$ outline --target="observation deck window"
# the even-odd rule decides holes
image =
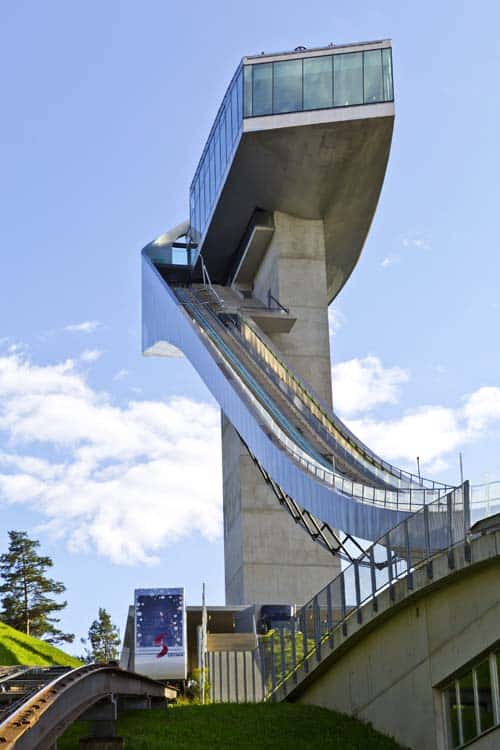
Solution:
[[[377,103],[393,100],[392,60],[390,47],[352,52],[347,52],[271,62],[251,63],[244,66],[244,117],[252,117],[328,108]]]
[[[303,60],[303,101],[304,109],[309,110],[321,108],[329,108],[333,106],[333,69],[331,56],[323,56]]]
[[[270,62],[266,64],[261,64],[252,69],[253,75],[252,98],[253,105],[250,114],[257,115],[265,115],[273,113],[273,89],[272,82],[273,66]]]
[[[190,188],[190,219],[192,239],[197,243],[202,236],[216,200],[237,140],[241,131],[243,115],[243,71],[240,65],[234,76],[226,93],[213,125],[203,152]]]
[[[338,56],[338,60],[334,60],[334,106],[338,107],[363,104],[363,53],[350,53]]]
[[[196,244],[201,242],[242,130],[243,118],[389,101],[393,99],[392,64],[390,47],[352,52],[338,52],[265,62],[252,62],[239,66],[230,84],[217,114],[191,185],[190,194],[190,212],[191,238]]]
[[[273,110],[277,113],[298,111],[303,108],[302,99],[302,60],[293,60],[274,63]]]
[[[364,66],[365,64],[364,77],[364,98],[365,102],[377,102],[383,100],[384,96],[383,89],[383,71],[381,63],[381,56],[379,50],[365,52]]]

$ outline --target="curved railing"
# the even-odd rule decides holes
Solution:
[[[301,401],[311,414],[338,446],[360,463],[381,481],[393,484],[396,479],[400,490],[419,487],[429,489],[449,489],[451,485],[416,475],[411,472],[403,470],[382,459],[361,442],[334,413],[330,411],[292,369],[289,364],[285,362],[245,316],[241,315],[240,333],[243,339],[250,345],[262,364],[272,370],[279,378]]]
[[[300,609],[289,623],[284,623],[259,642],[264,700],[274,700],[278,690],[287,691],[287,686],[295,683],[298,670],[311,670],[322,658],[322,649],[334,647],[335,630],[340,627],[346,636],[349,621],[362,622],[362,607],[371,601],[376,610],[378,594],[387,589],[393,599],[395,582],[406,579],[409,590],[413,588],[413,578],[415,571],[426,565],[428,578],[432,579],[432,560],[435,555],[448,549],[449,568],[454,566],[453,550],[458,544],[465,543],[465,556],[469,556],[468,539],[471,523],[469,482],[465,483],[433,503],[425,506],[396,526],[373,544]]]
[[[246,396],[261,419],[277,441],[298,464],[317,479],[338,491],[365,503],[391,509],[411,512],[425,504],[432,502],[445,493],[449,488],[440,484],[433,488],[416,488],[411,486],[403,489],[370,486],[353,480],[333,470],[325,458],[318,453],[290,422],[223,339],[216,327],[216,322],[222,326],[217,317],[212,317],[206,309],[189,290],[177,288],[176,295],[192,319],[198,324],[201,333],[205,335],[223,358],[244,391]]]

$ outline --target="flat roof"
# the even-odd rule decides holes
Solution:
[[[358,49],[365,49],[386,47],[390,47],[392,43],[391,39],[387,39],[349,43],[338,44],[332,43],[326,46],[308,48],[304,46],[298,46],[292,50],[272,52],[262,52],[259,54],[245,56],[241,59],[243,64],[253,64],[257,61],[271,61],[285,57],[289,59],[299,59],[303,57],[319,55],[341,53],[346,50],[351,51],[355,51]]]

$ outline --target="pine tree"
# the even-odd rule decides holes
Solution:
[[[3,581],[0,587],[1,601],[3,609],[0,613],[0,619],[7,624],[32,636],[54,643],[63,641],[71,643],[75,635],[64,633],[56,627],[60,619],[50,616],[68,606],[66,602],[57,602],[50,596],[64,593],[65,585],[46,576],[46,570],[54,565],[50,557],[38,555],[37,550],[40,545],[39,541],[30,539],[25,531],[9,531],[10,541],[8,551],[0,556],[0,576]]]
[[[89,654],[90,660],[94,662],[106,662],[118,659],[118,648],[120,644],[120,639],[118,629],[112,622],[109,613],[103,608],[99,608],[98,615],[98,619],[94,620],[89,630],[88,635],[91,647]]]

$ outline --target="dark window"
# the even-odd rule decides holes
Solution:
[[[305,110],[332,107],[333,103],[333,69],[332,56],[326,56],[307,59],[303,60],[303,105]]]
[[[463,734],[463,743],[472,740],[479,732],[476,723],[474,700],[473,681],[472,672],[469,672],[459,680],[460,706]]]
[[[448,709],[449,723],[451,734],[451,741],[453,749],[461,744],[460,740],[459,717],[459,709],[456,698],[456,687],[454,681],[445,691],[447,707]]]
[[[478,703],[480,725],[480,731],[483,732],[492,727],[494,723],[493,702],[489,659],[486,659],[477,667],[476,672]]]

